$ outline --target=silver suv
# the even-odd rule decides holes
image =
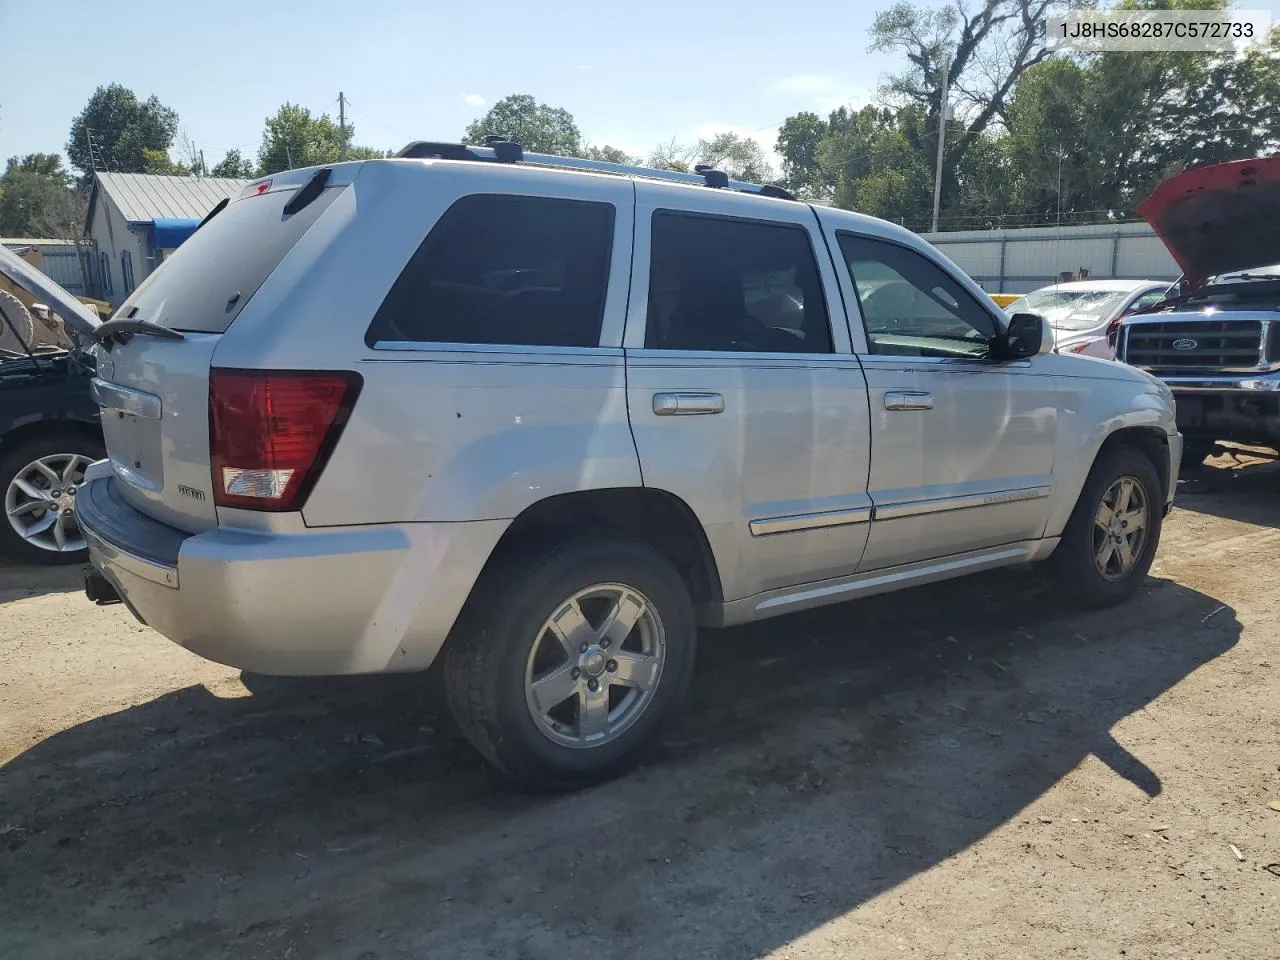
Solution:
[[[1037,315],[1005,316],[966,275],[911,232],[873,218],[796,201],[779,188],[736,183],[715,169],[681,174],[527,154],[503,140],[481,147],[415,142],[394,158],[290,172],[257,182],[208,221],[100,327],[96,382],[109,458],[91,466],[77,506],[94,567],[86,588],[98,600],[121,598],[141,621],[200,655],[253,672],[301,675],[423,670],[443,655],[450,705],[467,737],[498,767],[529,785],[569,788],[616,773],[686,691],[698,626],[721,627],[1021,562],[1049,560],[1063,589],[1085,604],[1110,605],[1134,594],[1150,565],[1172,497],[1181,444],[1169,389],[1144,373],[1115,363],[1052,353],[1052,332]]]

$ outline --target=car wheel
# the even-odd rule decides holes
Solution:
[[[486,570],[464,610],[446,648],[445,681],[450,708],[463,734],[488,760],[520,784],[534,789],[567,790],[607,779],[625,770],[654,728],[683,698],[693,667],[696,633],[692,601],[682,578],[664,557],[643,544],[622,540],[575,540],[514,552]]]
[[[1093,468],[1064,531],[1062,539],[1049,561],[1054,570],[1056,585],[1067,598],[1085,607],[1102,608],[1124,602],[1138,590],[1147,575],[1159,543],[1164,512],[1162,486],[1154,464],[1140,451],[1131,447],[1118,447],[1104,453]]]
[[[75,517],[75,494],[83,482],[85,468],[106,454],[100,440],[68,431],[6,443],[0,456],[0,491],[3,497],[4,516],[0,523],[0,551],[18,561],[40,564],[83,562],[88,552]]]

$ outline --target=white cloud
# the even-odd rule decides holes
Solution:
[[[463,100],[468,106],[479,107],[485,105],[486,101],[485,98],[478,94],[472,93],[463,95]]]

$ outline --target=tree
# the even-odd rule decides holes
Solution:
[[[576,157],[583,156],[583,143],[581,134],[573,117],[567,110],[538,102],[529,94],[512,94],[498,101],[482,116],[469,125],[464,134],[465,143],[482,144],[486,136],[502,136],[521,144],[527,151]]]
[[[648,159],[648,165],[655,168],[677,172],[692,172],[696,165],[709,165],[728,174],[731,178],[753,182],[767,182],[772,180],[774,175],[757,141],[731,132],[724,132],[707,139],[700,140],[695,144],[683,144],[674,139],[656,146]]]
[[[213,167],[211,173],[213,177],[247,179],[253,177],[255,173],[253,163],[242,156],[238,149],[232,149],[227,152],[222,160]]]
[[[620,149],[607,145],[600,146],[585,144],[582,150],[582,158],[626,165],[637,165],[642,162],[642,158],[633,156]]]
[[[257,175],[262,176],[285,170],[338,162],[342,159],[343,136],[338,126],[328,114],[313,115],[310,109],[286,102],[272,117],[267,117],[258,156]],[[355,133],[352,124],[346,124],[347,160],[368,159],[387,156],[386,152],[372,148],[350,145]],[[239,151],[232,151],[226,156],[239,158]]]
[[[730,178],[749,182],[764,183],[774,179],[774,172],[767,161],[759,143],[752,138],[744,137],[732,132],[722,132],[707,140],[700,140],[698,147],[698,163],[708,164],[728,174]]]
[[[73,120],[65,149],[72,167],[87,177],[93,171],[94,161],[90,154],[89,135],[91,130],[97,158],[111,171],[126,172],[144,172],[146,165],[144,152],[148,150],[167,151],[174,141],[178,125],[177,113],[165,106],[154,96],[140,103],[132,91],[119,84],[98,87],[82,111]]]
[[[194,172],[186,165],[172,160],[167,151],[157,150],[144,150],[144,173],[171,176],[189,176]]]
[[[1280,101],[1280,59],[1271,50],[1254,48],[1243,53],[1160,53],[1110,52],[1071,59],[1054,57],[1028,70],[1018,83],[1008,111],[1009,190],[1026,223],[1062,221],[1095,220],[1100,216],[1124,215],[1166,177],[1190,167],[1274,153],[1280,148],[1280,128],[1274,122],[1275,105]],[[1222,7],[1220,0],[1184,0],[1174,7]]]
[[[943,115],[942,70],[947,69],[950,99],[963,119],[961,131],[946,142],[943,159],[943,192],[944,202],[957,182],[957,170],[969,149],[993,125],[1004,121],[1008,100],[1021,74],[1048,55],[1040,35],[1042,22],[1056,0],[981,0],[981,7],[971,16],[962,0],[941,8],[927,8],[903,0],[876,15],[871,30],[870,52],[902,52],[909,64],[908,69],[885,79],[880,93],[888,104],[899,107],[912,105],[925,109],[935,137],[922,139],[930,165],[936,160],[936,131]]]
[[[657,145],[651,153],[648,159],[648,166],[661,170],[686,173],[691,172],[694,165],[698,160],[698,145],[681,144],[674,137],[672,140]]]
[[[825,198],[829,196],[833,186],[820,167],[818,161],[818,152],[829,130],[828,123],[812,112],[802,112],[785,120],[779,130],[775,148],[782,160],[782,177],[784,185],[793,192],[806,197]]]
[[[55,154],[33,154],[23,157],[13,157],[8,160],[4,174],[0,178],[0,235],[64,239],[75,239],[82,232],[85,207],[83,197],[72,188],[69,175],[62,165],[61,158]]]

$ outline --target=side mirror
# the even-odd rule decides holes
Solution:
[[[1033,313],[1016,313],[1010,319],[1005,337],[1006,357],[1013,360],[1022,359],[1052,352],[1055,342],[1055,331],[1047,319],[1041,315]]]

